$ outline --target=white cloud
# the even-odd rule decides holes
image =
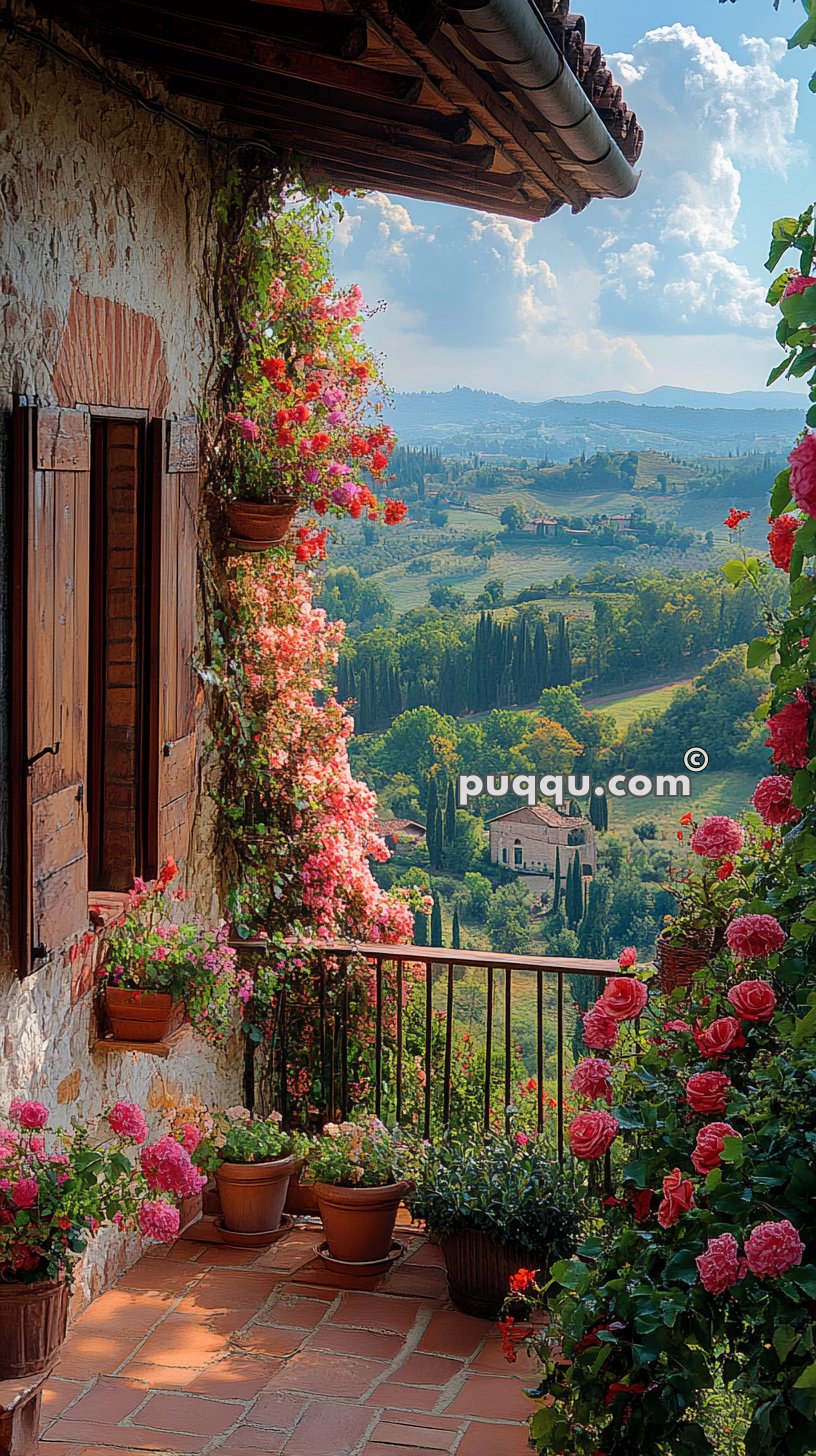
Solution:
[[[379,233],[384,240],[390,239],[395,233],[406,236],[424,237],[426,232],[424,226],[414,222],[406,206],[380,192],[374,192],[367,195],[362,204],[373,208],[380,214]]]

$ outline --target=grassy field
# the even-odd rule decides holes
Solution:
[[[594,696],[585,700],[585,706],[613,716],[619,732],[623,733],[639,716],[647,712],[664,712],[679,690],[690,683],[691,679],[687,678],[640,691],[635,690],[629,693],[612,696]]]
[[[430,589],[437,584],[448,584],[460,591],[471,601],[482,592],[488,579],[499,578],[504,582],[505,596],[512,596],[536,582],[550,583],[569,574],[579,578],[600,561],[613,561],[620,555],[610,547],[568,546],[549,544],[534,538],[529,540],[497,541],[497,550],[491,561],[484,565],[469,557],[457,556],[453,551],[426,552],[418,545],[417,556],[431,562],[431,572],[415,576],[407,571],[407,563],[378,572],[373,577],[390,595],[398,613],[427,602]],[[467,513],[472,524],[475,513]]]
[[[630,797],[609,800],[609,830],[620,835],[631,835],[632,824],[651,819],[657,824],[661,840],[675,843],[679,819],[687,811],[691,811],[697,820],[711,814],[736,815],[748,805],[756,783],[756,775],[746,772],[733,771],[718,773],[706,771],[696,775],[690,774],[692,794],[691,799],[649,797],[640,799]]]

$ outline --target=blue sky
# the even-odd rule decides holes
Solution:
[[[601,44],[646,132],[640,188],[627,202],[595,201],[578,217],[565,209],[537,225],[378,193],[351,200],[335,239],[335,264],[342,282],[359,281],[369,303],[388,305],[370,324],[371,341],[386,355],[388,380],[399,390],[444,389],[460,384],[530,400],[616,387],[639,391],[666,384],[725,391],[760,388],[777,357],[771,313],[762,300],[769,280],[763,267],[771,221],[778,215],[803,209],[816,191],[813,145],[816,99],[806,89],[815,53],[787,52],[785,38],[800,24],[801,4],[783,0],[775,13],[771,0],[674,0],[575,0],[586,19],[588,39]]]

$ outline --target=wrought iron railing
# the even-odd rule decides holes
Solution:
[[[337,941],[316,943],[308,950],[308,966],[299,981],[290,979],[278,990],[263,1069],[256,1067],[254,1047],[248,1045],[245,1094],[249,1106],[255,1103],[257,1076],[265,1077],[265,1096],[288,1120],[303,1119],[306,1104],[312,1121],[345,1119],[363,1104],[387,1120],[401,1124],[408,1113],[426,1138],[455,1120],[453,1065],[455,1023],[462,1026],[462,977],[468,977],[471,994],[484,994],[478,1028],[469,1041],[482,1085],[469,1091],[470,1107],[487,1127],[507,1115],[515,1100],[521,1013],[530,1054],[527,1117],[533,1127],[554,1132],[554,1152],[564,1158],[565,1082],[571,1068],[578,1012],[574,997],[580,981],[593,1001],[608,977],[622,974],[616,961],[511,955],[489,952]],[[353,1080],[360,1074],[359,1047],[354,1046],[354,1028],[363,1021],[367,1028],[367,1088],[362,1097]],[[242,952],[265,952],[264,941],[242,941]],[[304,1072],[309,1092],[303,1092]]]

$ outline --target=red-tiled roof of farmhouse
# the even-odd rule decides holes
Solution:
[[[493,816],[488,822],[495,823],[501,820],[516,819],[520,822],[530,823],[536,821],[550,828],[576,829],[589,822],[583,816],[571,815],[559,811],[549,803],[540,803],[533,805],[521,805],[500,815]]]
[[[253,140],[298,163],[306,176],[345,189],[373,189],[534,220],[547,217],[566,203],[579,212],[594,198],[629,196],[635,189],[643,134],[598,46],[586,42],[584,18],[569,13],[568,0],[477,0],[453,8],[431,0],[345,0],[285,0],[116,0],[34,0],[36,10],[59,23],[126,75],[154,73],[170,94],[217,107],[215,130],[226,139]]]

